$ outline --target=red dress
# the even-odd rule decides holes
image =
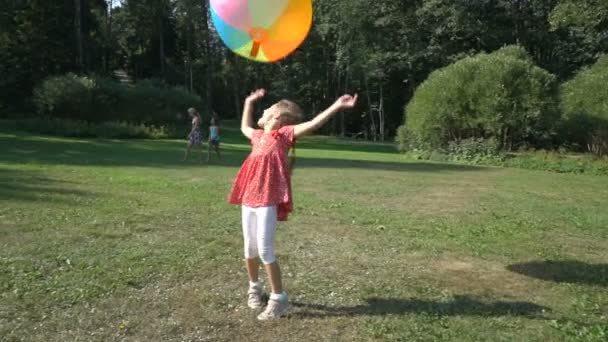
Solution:
[[[287,220],[288,215],[293,209],[290,172],[288,162],[288,150],[294,145],[294,126],[285,126],[269,133],[262,130],[254,130],[251,140],[252,152],[244,162],[234,181],[229,198],[229,203],[243,205],[254,208],[277,205],[278,220],[283,221]]]

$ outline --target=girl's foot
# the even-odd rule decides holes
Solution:
[[[261,286],[250,286],[248,293],[248,307],[252,309],[258,309],[262,308],[263,305],[262,300],[262,290]]]
[[[261,321],[268,320],[277,319],[287,314],[290,306],[286,295],[284,294],[280,296],[284,298],[275,299],[271,297],[268,302],[268,304],[265,310],[257,316],[258,320],[263,320]]]

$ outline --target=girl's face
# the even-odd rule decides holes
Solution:
[[[282,121],[280,112],[277,108],[276,104],[264,110],[263,116],[258,120],[258,126],[263,128],[267,127],[272,130],[280,128],[282,125]]]

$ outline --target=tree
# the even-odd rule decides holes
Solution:
[[[176,40],[174,10],[175,2],[167,0],[126,0],[120,10],[115,12],[116,16],[115,21],[118,32],[122,33],[119,38],[119,45],[126,56],[132,72],[136,78],[158,77],[170,83],[182,78],[168,72],[168,63],[175,63],[176,49]],[[174,65],[170,65],[172,71]]]
[[[558,116],[556,96],[556,77],[534,65],[533,61],[523,48],[510,46],[491,54],[482,53],[472,57],[465,58],[447,67],[435,71],[417,90],[415,95],[406,108],[405,125],[410,132],[434,147],[446,146],[448,142],[471,138],[495,138],[503,149],[508,150],[522,143],[537,145],[550,141]]]
[[[563,32],[566,36],[565,40],[569,41],[571,48],[566,50],[569,46],[565,46],[562,52],[566,61],[566,67],[570,66],[568,75],[574,72],[582,66],[590,64],[597,60],[600,55],[608,52],[608,2],[601,0],[582,0],[578,1],[568,0],[560,0],[551,13],[549,20],[552,30],[558,32]]]
[[[589,151],[601,156],[608,154],[608,89],[606,85],[608,81],[608,56],[603,56],[592,66],[582,71],[574,78],[563,85],[561,91],[561,102],[565,123],[565,134],[573,141],[587,147]]]

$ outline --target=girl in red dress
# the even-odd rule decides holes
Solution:
[[[297,104],[287,100],[281,100],[265,110],[258,124],[262,129],[253,128],[253,105],[266,94],[262,88],[251,93],[245,100],[241,126],[242,133],[251,140],[252,152],[244,162],[234,181],[229,198],[229,203],[242,205],[242,223],[246,264],[250,285],[248,293],[248,307],[255,309],[262,308],[262,287],[258,280],[258,272],[260,260],[264,265],[269,278],[272,292],[265,310],[258,315],[258,319],[263,320],[278,318],[286,314],[289,306],[286,294],[283,289],[280,270],[274,255],[273,245],[277,222],[287,220],[288,215],[293,209],[291,185],[291,168],[287,158],[289,149],[293,147],[296,139],[311,133],[319,128],[338,112],[355,107],[357,96],[345,95],[337,99],[335,103],[310,121],[298,124],[303,113]]]

